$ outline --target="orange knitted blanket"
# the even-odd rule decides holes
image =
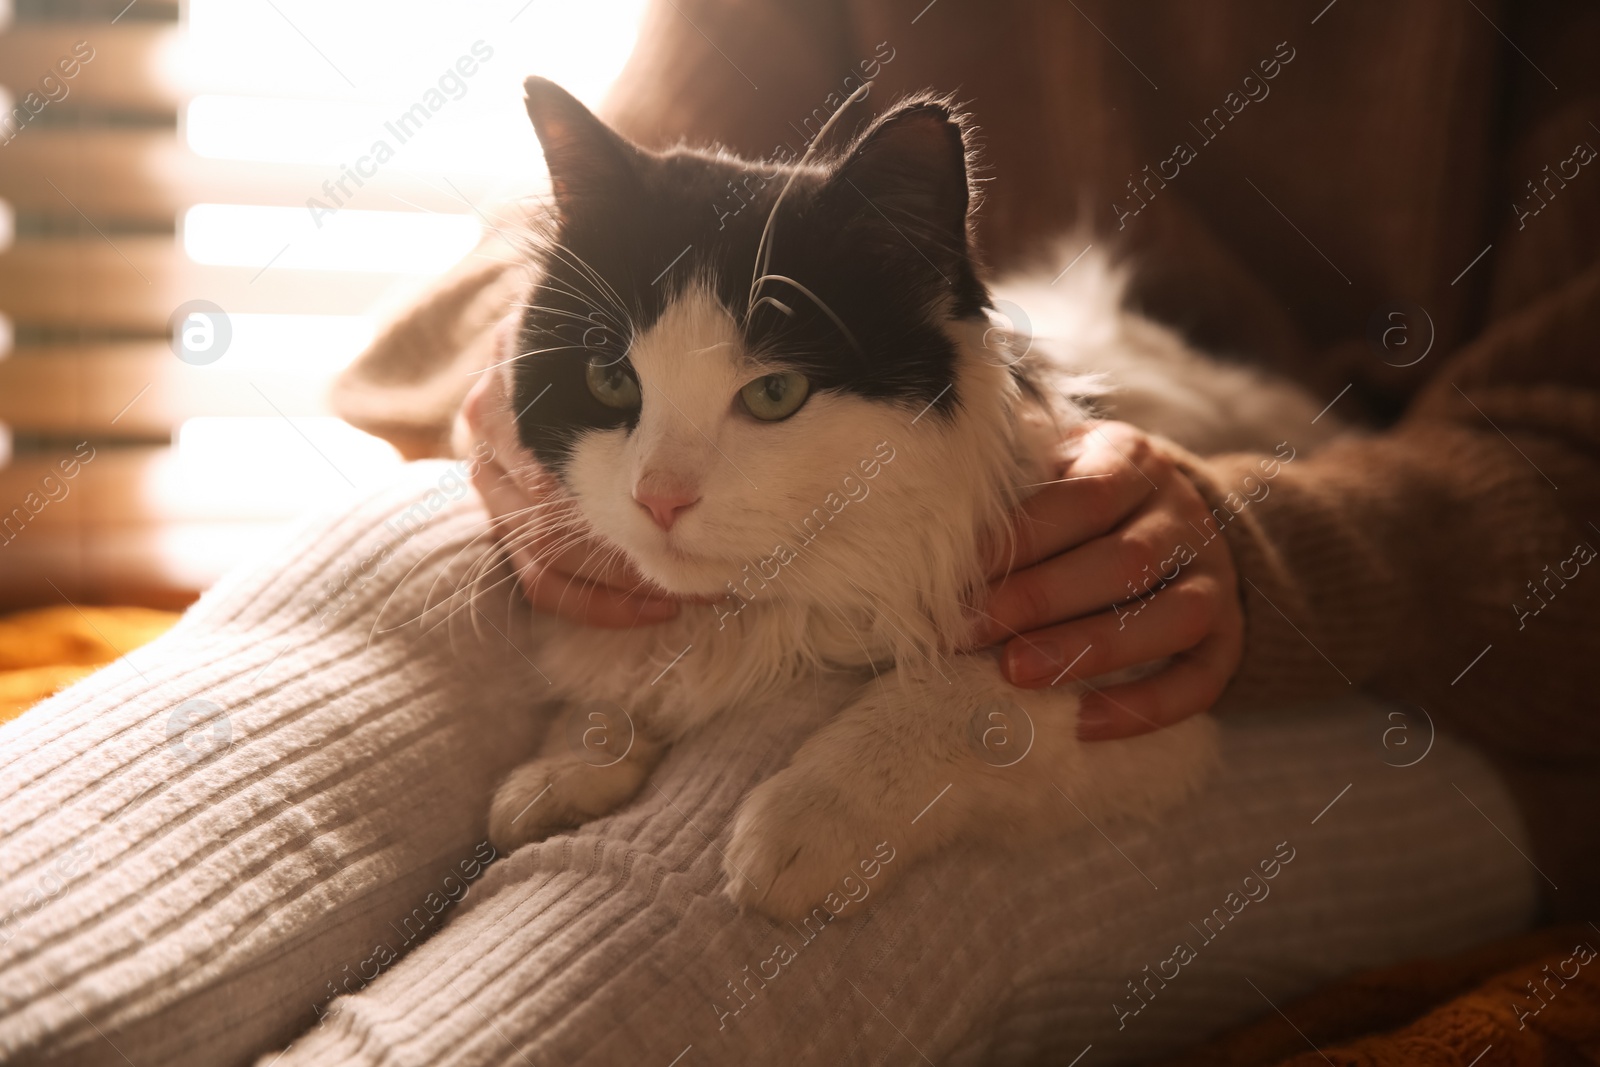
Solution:
[[[1582,923],[1542,930],[1486,945],[1444,960],[1417,960],[1352,976],[1283,1006],[1281,1015],[1273,1013],[1166,1062],[1165,1067],[1323,1067],[1561,1067],[1600,1064],[1600,928]]]
[[[76,607],[63,605],[18,613],[0,618],[0,722],[8,721],[32,705],[165,632],[180,617],[175,613],[135,607]]]

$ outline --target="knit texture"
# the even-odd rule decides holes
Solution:
[[[1523,857],[1526,832],[1505,788],[1483,760],[1443,734],[1420,761],[1383,739],[1395,720],[1365,703],[1225,719],[1223,769],[1204,794],[1160,824],[1089,825],[1059,797],[1062,836],[1022,850],[954,850],[906,872],[901,882],[803,930],[737,912],[722,898],[722,852],[738,800],[847,697],[848,682],[830,677],[725,721],[673,751],[634,802],[619,813],[484,866],[484,824],[492,787],[539,742],[539,650],[525,642],[527,611],[503,586],[447,620],[453,586],[487,544],[482,511],[439,491],[457,483],[440,464],[417,464],[397,488],[304,528],[278,553],[225,579],[167,635],[0,728],[0,1059],[17,1064],[327,1064],[668,1063],[691,1047],[680,1063],[1023,1063],[1043,1056],[1066,1062],[1093,1043],[1095,1063],[1127,1062],[1175,1049],[1354,969],[1457,948],[1519,928],[1531,919],[1538,876]],[[434,517],[406,537],[384,524],[420,500]],[[1172,958],[1180,942],[1195,956],[1163,983]],[[1281,843],[1294,857],[1261,880]]]
[[[1282,1006],[1282,1014],[1273,1014],[1162,1063],[1160,1067],[1303,1067],[1330,1062],[1342,1067],[1505,1067],[1600,1063],[1600,978],[1595,975],[1597,929],[1585,922],[1547,928],[1482,945],[1448,958],[1419,959],[1354,975]]]

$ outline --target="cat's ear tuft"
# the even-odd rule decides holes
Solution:
[[[918,100],[900,105],[873,124],[861,137],[838,168],[832,180],[844,204],[853,199],[866,210],[869,221],[879,213],[907,233],[918,233],[935,247],[925,250],[935,259],[966,258],[968,216],[970,201],[966,140],[961,117],[943,100]]]
[[[584,198],[603,194],[631,181],[639,151],[586,108],[581,102],[552,81],[536,76],[524,80],[526,108],[542,147],[557,205],[567,212]]]

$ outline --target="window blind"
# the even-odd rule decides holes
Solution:
[[[152,2],[28,0],[0,10],[0,204],[0,569],[0,609],[48,602],[182,604],[306,508],[337,504],[399,463],[391,449],[332,419],[323,398],[328,382],[368,341],[378,320],[470,248],[481,220],[507,199],[539,190],[543,170],[521,106],[520,79],[536,71],[562,80],[594,106],[630,51],[643,0],[602,0],[579,11],[526,0],[457,7],[415,0],[324,5],[313,0]],[[184,339],[226,347],[219,354],[186,348]]]

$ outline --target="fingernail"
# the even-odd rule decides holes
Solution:
[[[1077,726],[1077,735],[1080,740],[1091,741],[1111,739],[1115,718],[1113,709],[1091,697],[1083,700],[1078,711]]]
[[[1006,673],[1012,684],[1025,685],[1048,681],[1061,671],[1061,665],[1058,661],[1058,650],[1021,641],[1017,641],[1007,646],[1004,656]]]

